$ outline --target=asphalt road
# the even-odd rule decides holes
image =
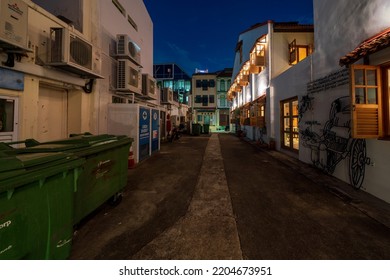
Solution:
[[[374,220],[330,192],[318,182],[313,181],[291,169],[266,153],[255,149],[251,146],[230,135],[220,135],[220,139],[226,174],[234,212],[236,217],[243,255],[245,259],[390,259],[390,229]]]
[[[255,148],[230,134],[214,134],[210,137],[203,136],[195,137],[184,136],[180,140],[163,144],[160,151],[133,169],[129,170],[128,185],[124,191],[122,203],[115,207],[104,205],[84,221],[75,233],[72,250],[71,259],[292,259],[390,259],[390,228],[356,208],[351,202],[337,196],[321,184],[322,176],[316,176],[314,181],[268,153]]]

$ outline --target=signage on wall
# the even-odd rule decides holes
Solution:
[[[0,88],[21,91],[25,90],[24,89],[24,74],[20,72],[17,72],[12,70],[0,68]]]
[[[149,109],[141,108],[140,109],[140,114],[139,129],[140,129],[139,133],[139,137],[140,145],[147,144],[149,143],[150,135],[150,113]]]

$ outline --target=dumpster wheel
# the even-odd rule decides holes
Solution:
[[[115,206],[119,205],[122,200],[122,194],[123,193],[119,192],[115,194],[108,200],[108,204],[115,207]]]

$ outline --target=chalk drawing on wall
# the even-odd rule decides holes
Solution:
[[[370,159],[367,155],[366,150],[366,141],[363,139],[356,139],[351,137],[351,125],[350,96],[346,96],[335,99],[331,104],[329,113],[329,117],[322,129],[320,134],[313,130],[313,126],[321,124],[316,121],[305,122],[306,128],[300,131],[302,139],[302,145],[311,150],[311,160],[314,165],[328,173],[332,174],[339,163],[344,159],[348,160],[350,184],[356,189],[360,189],[364,180],[365,170],[365,166],[370,163]],[[304,102],[308,102],[307,99],[302,99]],[[310,104],[313,99],[310,99]],[[305,113],[302,110],[302,115]]]

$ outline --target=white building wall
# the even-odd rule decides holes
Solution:
[[[257,39],[258,39],[263,35],[267,34],[268,32],[268,25],[270,24],[265,23],[265,24],[258,27],[245,32],[245,31],[239,35],[238,42],[242,41],[243,42],[242,47],[242,60],[240,63],[240,53],[238,50],[235,54],[235,56],[232,76],[233,80],[236,77],[244,63],[249,60],[249,58],[250,52],[254,45]]]
[[[302,96],[306,94],[306,84],[310,81],[311,73],[311,55],[299,63],[272,80],[271,92],[267,96],[268,106],[272,109],[272,113],[267,115],[269,125],[269,137],[274,138],[276,143],[276,149],[280,150],[281,137],[280,108],[280,102],[289,98],[296,97],[300,100]]]
[[[111,1],[103,0],[98,1],[92,0],[74,0],[66,2],[55,2],[37,1],[54,13],[68,16],[74,14],[77,22],[73,28],[42,7],[29,0],[22,0],[28,4],[28,39],[33,52],[29,53],[19,61],[15,61],[15,66],[8,69],[24,73],[24,89],[20,91],[0,89],[0,97],[5,98],[9,97],[18,99],[18,115],[19,119],[17,140],[29,138],[38,138],[44,140],[53,140],[42,137],[42,124],[38,124],[40,100],[40,92],[48,87],[66,92],[67,98],[65,106],[69,110],[62,112],[67,124],[64,136],[73,133],[90,132],[94,134],[107,133],[107,104],[112,102],[112,94],[115,94],[116,64],[114,56],[116,34],[125,33],[131,36],[141,48],[142,54],[141,60],[143,73],[153,74],[153,24],[142,0],[127,1],[119,0],[127,12],[123,17]],[[68,28],[74,33],[90,42],[93,46],[93,58],[94,72],[103,76],[105,79],[94,79],[91,93],[84,92],[83,88],[90,79],[68,72],[47,66],[49,51],[49,36],[51,27],[61,27]],[[133,28],[128,21],[127,14],[137,23],[138,31]],[[8,58],[5,53],[0,53],[1,62]],[[154,101],[157,107],[159,101]],[[53,93],[53,98],[57,96]]]
[[[344,69],[339,66],[339,59],[351,51],[363,41],[390,27],[390,2],[385,0],[366,1],[362,0],[348,0],[344,1],[330,0],[326,1],[314,0],[315,51],[311,58],[312,77],[306,70],[294,67],[279,77],[281,79],[285,77],[284,82],[275,80],[275,95],[283,97],[284,91],[288,88],[292,88],[291,95],[295,94],[299,96],[305,93],[305,83],[312,78],[314,81]],[[348,79],[345,83],[310,94],[312,101],[311,108],[304,113],[300,122],[300,131],[311,130],[318,136],[320,140],[309,139],[300,134],[300,144],[299,157],[302,161],[314,164],[323,169],[329,168],[329,155],[331,142],[323,141],[327,132],[331,129],[330,122],[336,116],[344,121],[339,121],[339,126],[347,124],[350,120],[350,93]],[[390,203],[390,175],[389,171],[390,142],[372,139],[366,139],[366,152],[371,164],[365,165],[364,179],[362,189]],[[350,158],[351,154],[348,146],[343,153],[339,154],[341,159],[332,172],[334,176],[350,184]],[[370,56],[370,63],[374,65],[385,62],[390,61],[389,49]],[[345,125],[349,128],[341,127],[336,127],[337,131],[336,135],[344,137],[349,144],[356,140],[350,137],[349,125]],[[343,110],[335,114],[332,110],[334,102],[342,103]],[[294,80],[301,84],[294,87]],[[300,97],[300,107],[303,101]]]
[[[358,44],[385,29],[390,27],[390,19],[389,15],[390,7],[390,2],[386,0],[343,0],[345,1],[331,0],[324,1],[320,0],[313,0],[315,32],[315,53],[313,57],[313,66],[315,70],[315,79],[323,76],[333,71],[340,69],[339,60],[342,56],[354,49]]]
[[[284,33],[278,32],[273,32],[272,37],[272,48],[271,52],[272,60],[272,71],[271,76],[272,78],[276,77],[291,67],[289,63],[289,51],[288,46],[295,38],[297,45],[308,45],[312,44],[314,34],[309,32],[296,32],[290,33],[282,32]]]
[[[86,131],[90,131],[90,122],[89,115],[92,109],[89,105],[92,98],[90,95],[86,95],[82,89],[86,82],[86,80],[80,76],[45,65],[48,61],[49,49],[49,36],[51,27],[59,27],[70,28],[67,24],[34,3],[26,0],[28,7],[28,39],[32,52],[27,52],[27,56],[23,56],[20,61],[15,61],[15,67],[8,67],[9,69],[24,73],[24,89],[20,91],[13,91],[0,89],[0,96],[5,97],[13,97],[18,98],[18,115],[19,119],[17,140],[22,140],[28,138],[34,138],[42,140],[52,140],[53,135],[50,126],[46,126],[51,122],[43,123],[45,119],[38,121],[43,103],[40,99],[40,94],[47,88],[52,88],[54,93],[56,90],[65,91],[68,99],[63,101],[68,110],[62,112],[62,116],[65,120],[66,126],[62,133],[55,137],[61,137],[66,136],[71,133],[80,133]],[[100,64],[99,57],[94,57],[95,70],[100,72]],[[70,29],[76,34],[90,41],[91,36],[86,36],[74,29]],[[1,61],[6,61],[6,55],[1,52],[0,57]],[[51,96],[56,99],[54,102],[60,101],[60,98],[54,94]]]
[[[100,14],[99,23],[97,30],[97,35],[100,39],[101,53],[103,64],[102,69],[106,79],[99,81],[96,91],[95,102],[94,119],[96,119],[98,133],[107,133],[108,108],[107,105],[112,102],[112,94],[116,94],[115,88],[116,86],[116,68],[117,64],[115,56],[116,52],[116,34],[127,34],[141,49],[141,58],[142,72],[153,76],[153,23],[142,0],[137,0],[129,1],[119,0],[125,11],[123,15],[111,1],[103,0],[99,0],[97,7]],[[128,16],[136,23],[137,30],[128,22]],[[159,101],[149,101],[157,106]]]

